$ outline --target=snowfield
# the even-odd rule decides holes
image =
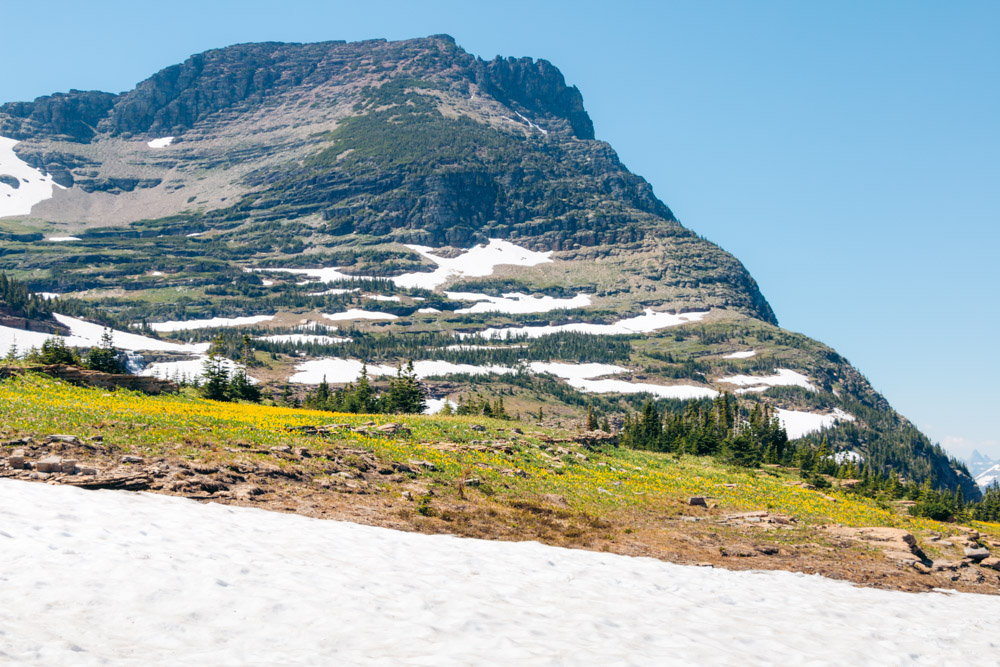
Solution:
[[[334,344],[346,342],[350,342],[352,339],[345,337],[338,337],[316,334],[283,334],[260,337],[258,340],[279,343],[306,344]]]
[[[605,335],[612,335],[646,333],[687,323],[700,321],[709,311],[674,314],[666,312],[657,312],[647,308],[642,315],[623,319],[611,324],[571,323],[562,325],[552,325],[497,328],[488,328],[474,334],[458,334],[462,337],[479,336],[483,338],[508,338],[516,336],[524,336],[535,338],[561,332],[575,332]]]
[[[855,417],[837,408],[830,414],[822,414],[780,409],[776,411],[780,422],[785,429],[789,439],[795,439],[830,427],[839,421],[854,421]]]
[[[16,346],[19,354],[25,353],[32,348],[40,348],[45,341],[51,338],[63,338],[65,344],[71,347],[92,347],[99,346],[105,330],[104,326],[60,314],[54,314],[54,318],[70,330],[70,336],[64,336],[9,327],[0,326],[0,350],[6,353],[12,346]],[[200,354],[208,350],[208,344],[185,344],[160,340],[132,333],[113,330],[112,335],[113,344],[119,349],[131,351],[156,351]]]
[[[2,479],[0,483],[0,541],[2,545],[4,605],[0,605],[0,660],[18,664],[79,665],[417,664],[422,665],[493,664],[902,665],[995,664],[1000,647],[994,625],[1000,613],[999,597],[964,594],[913,594],[861,588],[817,576],[782,572],[736,572],[541,545],[432,536],[149,494],[85,490]]]
[[[406,274],[390,279],[398,286],[406,288],[423,288],[432,290],[454,278],[465,277],[483,277],[491,275],[497,266],[508,265],[529,267],[551,262],[552,251],[544,252],[535,252],[506,241],[497,239],[490,239],[487,245],[478,245],[453,258],[443,258],[434,253],[434,248],[409,244],[405,246],[438,265],[434,271],[428,272]]]
[[[17,181],[17,188],[0,181],[0,217],[29,215],[34,205],[51,198],[56,186],[51,175],[42,173],[19,158],[13,150],[18,140],[0,137],[0,176],[7,176]]]
[[[423,288],[432,290],[454,278],[471,277],[483,277],[491,275],[498,265],[531,266],[551,262],[552,252],[535,252],[503,240],[491,239],[487,245],[478,245],[453,258],[439,257],[431,247],[406,244],[406,246],[437,265],[436,269],[430,272],[415,272],[389,278],[395,285],[404,288]],[[366,280],[368,276],[344,274],[337,266],[314,269],[270,268],[248,269],[255,271],[282,272],[307,276],[326,283],[344,280]]]
[[[748,391],[765,391],[768,387],[781,386],[799,386],[812,391],[816,391],[815,386],[811,384],[806,376],[788,369],[776,369],[775,374],[770,376],[758,376],[738,375],[720,379],[719,382],[733,384],[743,387],[736,393],[744,393]]]
[[[754,357],[756,354],[756,350],[751,350],[747,351],[737,351],[723,356],[722,359],[745,359]]]
[[[398,316],[388,313],[369,311],[358,309],[350,309],[344,312],[329,314],[321,314],[324,318],[334,321],[341,321],[362,319],[379,320],[393,320],[398,319]]]
[[[230,318],[220,317],[215,317],[208,319],[204,319],[180,321],[171,321],[149,324],[153,330],[159,332],[170,332],[215,327],[233,327],[257,324],[273,320],[274,315],[261,315],[257,316],[250,316]]]
[[[151,148],[163,148],[171,145],[176,137],[170,136],[167,137],[164,137],[155,139],[147,142],[147,146]]]
[[[499,297],[492,297],[484,294],[463,292],[446,292],[445,295],[451,300],[473,301],[478,302],[471,306],[456,310],[458,314],[472,313],[497,312],[511,314],[545,313],[553,310],[578,308],[590,306],[592,301],[590,296],[582,294],[569,298],[558,298],[541,295],[531,295],[519,293],[506,293]]]
[[[649,393],[658,397],[681,399],[713,398],[719,394],[715,390],[705,387],[686,385],[663,385],[632,382],[614,379],[594,379],[604,376],[628,372],[625,368],[611,364],[589,363],[532,362],[520,368],[496,365],[482,366],[431,360],[414,361],[414,371],[419,378],[460,374],[479,375],[494,374],[514,374],[523,368],[537,374],[547,373],[566,380],[569,385],[584,392],[595,393]],[[325,358],[306,361],[296,366],[296,373],[290,377],[289,382],[303,384],[318,384],[324,380],[335,384],[353,382],[360,377],[362,366],[360,361],[337,358]],[[396,375],[396,367],[383,365],[368,365],[368,373],[370,377]]]

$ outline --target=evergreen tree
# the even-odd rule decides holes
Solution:
[[[85,365],[88,369],[113,374],[123,374],[127,372],[125,364],[122,359],[122,354],[114,347],[112,334],[110,329],[106,328],[102,335],[100,345],[91,349],[87,355]]]
[[[221,354],[222,342],[221,338],[216,338],[213,342],[206,360],[203,365],[202,378],[202,384],[199,391],[203,397],[210,400],[225,401],[230,399],[229,386],[230,379],[227,361]]]

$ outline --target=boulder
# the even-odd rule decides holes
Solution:
[[[36,467],[37,472],[46,473],[61,472],[62,468],[61,466],[62,462],[61,458],[56,456],[50,456],[42,459],[37,462]]]
[[[145,461],[142,457],[131,455],[125,455],[121,457],[121,462],[125,464],[141,464]]]
[[[978,562],[990,557],[990,553],[988,549],[980,547],[966,547],[964,550],[964,556],[974,561]]]
[[[75,474],[77,465],[77,461],[73,459],[63,459],[61,463],[61,471],[65,474]]]
[[[9,466],[14,469],[23,469],[25,462],[25,453],[23,449],[15,449],[8,459]]]
[[[692,506],[699,506],[707,508],[708,506],[707,502],[705,497],[699,496],[695,496],[689,498],[688,504]]]
[[[994,557],[989,557],[980,561],[980,566],[987,567],[1000,571],[1000,558]]]
[[[57,442],[74,445],[81,445],[82,441],[77,436],[61,434],[54,434],[47,437],[47,442],[52,443]]]

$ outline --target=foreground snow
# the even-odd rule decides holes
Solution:
[[[781,572],[738,572],[676,565],[648,559],[550,547],[531,542],[508,543],[423,535],[245,508],[205,505],[168,496],[74,489],[0,479],[0,536],[4,557],[4,604],[0,606],[0,661],[37,664],[220,665],[267,664],[829,664],[986,664],[994,662],[1000,646],[994,629],[1000,598],[967,594],[912,594],[859,588],[814,576]]]

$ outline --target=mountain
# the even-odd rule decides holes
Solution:
[[[736,258],[682,225],[644,179],[628,171],[610,145],[597,139],[579,91],[549,62],[530,58],[481,60],[441,35],[404,41],[245,44],[204,52],[165,69],[122,94],[77,90],[0,106],[0,267],[40,292],[61,296],[52,309],[124,328],[139,325],[191,343],[249,332],[260,357],[255,376],[271,389],[355,379],[364,360],[376,379],[410,357],[438,401],[503,397],[510,411],[558,420],[578,420],[588,407],[617,420],[651,395],[665,402],[703,399],[727,390],[776,408],[791,437],[802,437],[886,472],[979,496],[969,473],[895,411],[846,360],[822,343],[782,329],[755,281]],[[199,358],[161,349],[146,351],[147,373],[176,374],[198,368]]]
[[[1000,461],[993,459],[982,454],[978,450],[974,450],[967,462],[967,466],[970,473],[974,478],[978,486],[984,490],[1000,480]]]

